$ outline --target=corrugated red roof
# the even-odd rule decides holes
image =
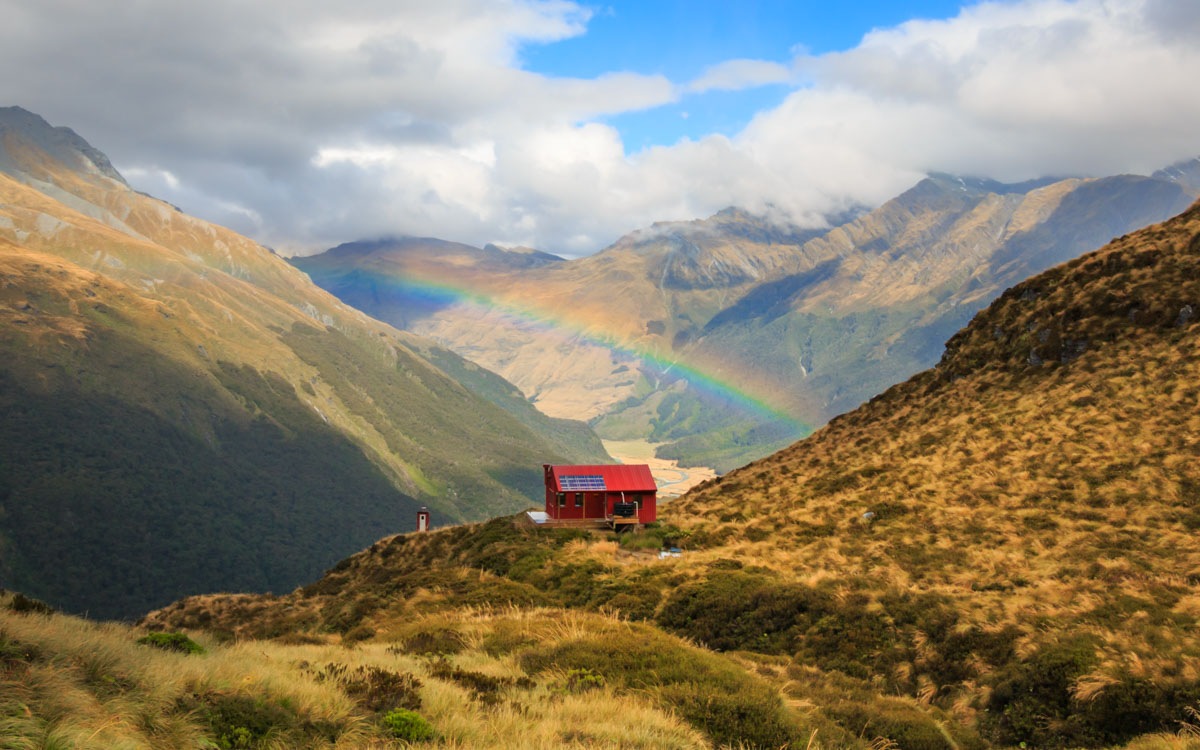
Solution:
[[[562,487],[561,478],[567,476],[585,477],[592,476],[601,476],[604,482],[604,491],[613,492],[653,492],[657,489],[648,465],[641,464],[619,465],[566,465],[550,467],[554,480],[553,490],[557,492],[570,491]]]

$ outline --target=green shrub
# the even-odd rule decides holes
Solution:
[[[150,632],[149,634],[141,638],[137,642],[143,645],[147,645],[170,651],[175,651],[188,654],[203,654],[206,650],[200,645],[182,633]]]
[[[9,602],[8,609],[14,613],[23,614],[31,613],[49,615],[55,612],[54,608],[47,604],[39,600],[27,597],[18,592],[14,594],[12,600]]]
[[[189,695],[177,700],[177,710],[197,716],[207,724],[217,747],[223,750],[245,750],[262,747],[269,741],[283,742],[284,746],[295,747],[317,744],[314,740],[335,741],[340,732],[340,728],[326,722],[302,721],[290,707],[269,700],[238,694],[207,693],[200,695]]]
[[[456,630],[445,628],[439,628],[419,631],[404,639],[398,647],[404,653],[418,655],[450,655],[459,653],[464,650],[466,646],[462,635]]]
[[[457,598],[457,603],[464,606],[514,606],[523,607],[548,606],[556,603],[549,595],[527,583],[503,578],[479,582],[468,588]]]
[[[413,674],[389,671],[375,666],[361,666],[352,671],[345,664],[329,663],[319,669],[309,667],[305,671],[313,677],[316,682],[332,682],[338,685],[361,706],[371,712],[380,712],[389,708],[401,708],[415,710],[421,709],[421,699],[419,693],[422,683]]]
[[[521,667],[532,673],[555,667],[567,670],[568,677],[577,673],[580,686],[588,682],[586,675],[596,676],[617,689],[647,691],[663,707],[678,711],[689,723],[708,734],[716,744],[734,744],[741,740],[747,747],[775,749],[789,742],[799,747],[810,738],[783,705],[777,691],[760,678],[746,672],[723,657],[682,644],[648,627],[636,626],[628,631],[530,649],[520,656]]]
[[[935,652],[928,660],[926,671],[938,686],[957,683],[971,678],[976,671],[972,663],[975,657],[993,666],[1000,666],[1010,663],[1015,657],[1014,644],[1020,632],[1013,625],[994,632],[987,632],[975,627],[965,630],[946,630],[931,636],[930,645]],[[931,630],[924,630],[928,635]]]
[[[342,635],[342,642],[345,644],[353,644],[369,640],[375,636],[375,629],[365,624],[361,624],[352,628]]]
[[[836,598],[824,589],[797,584],[781,584],[764,574],[742,570],[714,569],[706,579],[678,586],[659,610],[656,619],[663,628],[684,634],[716,650],[745,650],[771,654],[791,653],[804,663],[862,678],[891,674],[895,665],[914,657],[913,639],[919,630],[932,652],[928,670],[940,686],[972,678],[976,658],[997,667],[1012,660],[1012,631],[987,634],[975,627],[965,632],[956,627],[959,618],[951,603],[938,595],[888,591],[875,599],[859,592]],[[849,581],[858,586],[875,584],[871,582]]]
[[[708,684],[694,683],[682,683],[663,687],[659,694],[665,702],[689,723],[705,732],[712,740],[715,746],[738,746],[766,750],[797,746],[804,733],[800,725],[782,712],[776,692],[765,685],[751,687],[734,694]]]
[[[576,693],[580,693],[603,688],[605,685],[604,677],[590,669],[586,668],[570,669],[567,674],[566,687],[567,692]]]
[[[692,531],[683,529],[673,524],[663,524],[657,530],[662,539],[663,546],[668,547],[684,547],[688,542]]]
[[[332,600],[321,609],[321,617],[326,628],[335,632],[345,634],[360,625],[364,619],[378,609],[378,603],[375,598],[367,596],[347,602],[336,599]]]
[[[997,742],[1006,745],[1026,744],[1039,747],[1092,746],[1096,744],[1092,731],[1072,715],[1070,690],[1075,679],[1087,672],[1097,661],[1093,639],[1081,636],[1062,642],[1043,645],[1028,661],[1010,665],[999,674],[991,695],[984,726]]]
[[[823,706],[825,713],[854,735],[868,738],[881,737],[893,742],[899,750],[952,750],[956,745],[939,727],[933,718],[915,707],[882,701],[866,704],[848,701],[840,701],[832,706]]]
[[[482,641],[482,649],[491,656],[496,657],[513,653],[527,648],[537,644],[537,640],[531,637],[521,623],[506,621],[500,621],[495,623],[492,630],[485,635]]]
[[[781,639],[782,632],[795,627],[795,617],[789,617],[787,623],[779,623],[782,627],[774,627],[757,613],[755,598],[757,594],[770,588],[770,580],[741,572],[721,570],[698,582],[681,586],[670,595],[657,617],[658,623],[665,628],[684,634],[714,649],[725,650],[745,649],[760,650],[767,645],[764,641],[773,641],[777,651],[785,651],[796,633],[791,633]],[[788,641],[786,646],[780,640]]]
[[[1178,730],[1183,720],[1195,721],[1188,709],[1195,706],[1200,699],[1200,682],[1165,683],[1139,678],[1126,677],[1119,682],[1108,686],[1098,695],[1088,701],[1073,701],[1071,707],[1081,723],[1091,728],[1100,744],[1109,745],[1124,742],[1140,734]]]
[[[619,611],[629,619],[650,619],[663,595],[658,587],[644,581],[634,581],[624,577],[614,577],[603,580],[597,578],[585,592],[581,591],[581,595],[587,595],[587,600],[577,605],[593,610],[606,609]]]
[[[424,741],[434,738],[434,728],[422,717],[414,711],[398,708],[387,713],[382,720],[383,727],[389,734],[397,739],[411,742]]]
[[[1091,669],[1096,661],[1093,641],[1085,636],[1044,646],[1031,659],[1006,669],[993,692],[985,728],[998,742],[1044,747],[1104,747],[1122,744],[1139,735],[1176,730],[1189,717],[1188,708],[1200,700],[1200,682],[1158,682],[1126,676],[1087,700],[1080,700],[1070,695],[1074,680]]]
[[[602,604],[604,608],[618,612],[630,619],[639,620],[648,620],[652,618],[661,595],[656,589],[643,586],[634,590],[624,591],[616,594]]]
[[[590,559],[570,564],[550,566],[543,572],[542,577],[530,581],[555,597],[560,605],[568,607],[595,608],[605,599],[604,590],[611,587],[615,584],[605,580],[605,576],[616,572],[616,569],[602,564],[598,561]]]
[[[817,589],[797,584],[780,584],[765,576],[741,571],[722,570],[699,582],[681,586],[672,593],[656,617],[660,625],[693,638],[716,650],[750,650],[765,653],[789,653],[811,642],[810,656],[819,661],[822,657],[837,656],[835,668],[843,668],[841,651],[865,656],[879,650],[873,639],[869,648],[858,650],[864,638],[878,633],[877,623],[864,621],[872,616],[867,612],[852,611],[853,607],[836,603],[830,595]],[[845,646],[839,639],[848,633],[854,637],[855,644]]]
[[[663,546],[663,540],[661,536],[657,534],[637,532],[620,534],[620,546],[625,549],[632,550],[642,550],[661,549]]]
[[[431,663],[430,673],[433,677],[452,681],[470,690],[474,698],[487,705],[494,705],[500,702],[504,690],[514,686],[524,689],[529,689],[535,686],[534,681],[527,677],[516,678],[498,677],[479,672],[467,670],[451,665],[449,661],[443,658]]]

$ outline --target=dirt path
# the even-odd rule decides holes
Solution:
[[[604,447],[613,458],[624,464],[648,464],[659,489],[659,495],[665,497],[681,495],[699,483],[717,476],[713,469],[705,467],[680,467],[676,461],[656,458],[653,452],[658,445],[642,440],[630,441],[603,441]]]

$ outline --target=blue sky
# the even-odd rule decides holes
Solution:
[[[916,18],[940,19],[954,17],[965,3],[950,0],[927,0],[850,2],[765,0],[758,2],[733,2],[714,0],[675,0],[664,2],[618,2],[585,5],[592,13],[585,33],[562,41],[527,46],[521,56],[524,69],[547,75],[589,78],[616,71],[663,75],[676,83],[696,79],[708,67],[733,59],[756,59],[788,64],[798,53],[819,54],[853,49],[871,29],[891,27]],[[716,132],[730,137],[740,131],[756,112],[776,107],[793,87],[777,82],[739,91],[712,91],[686,94],[681,101],[649,109],[607,117],[603,121],[619,130],[627,152],[636,152],[648,146],[675,144],[682,136],[695,140]]]

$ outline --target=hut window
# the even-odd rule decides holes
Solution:
[[[638,494],[633,494],[629,496],[630,500],[629,501],[637,504],[639,508],[642,500],[642,495]]]
[[[557,493],[557,503],[559,507],[565,507],[566,501],[565,493],[559,492],[561,493]]]
[[[582,507],[584,502],[584,493],[575,493],[575,507]]]

